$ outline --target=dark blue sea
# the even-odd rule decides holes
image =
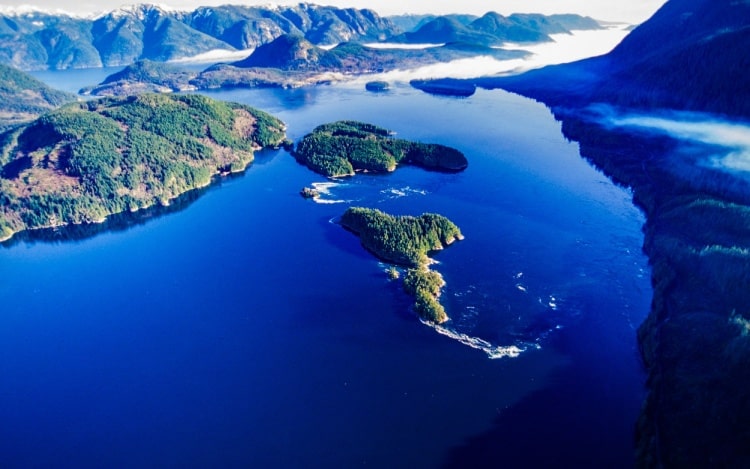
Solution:
[[[296,90],[235,90],[209,93],[210,97],[247,103],[277,115],[287,123],[289,137],[299,139],[317,125],[340,119],[364,120],[396,131],[399,137],[456,146],[470,161],[467,171],[449,175],[406,166],[389,175],[363,175],[332,182],[309,171],[284,151],[262,151],[245,174],[220,181],[193,201],[180,203],[170,212],[81,239],[63,231],[5,244],[0,254],[0,467],[631,467],[634,437],[645,381],[634,332],[647,314],[651,293],[647,260],[641,251],[643,215],[632,205],[630,192],[616,186],[579,156],[577,145],[562,138],[560,125],[542,105],[501,91],[479,91],[468,99],[436,97],[399,85],[386,94],[369,94],[360,86],[338,85]],[[434,256],[447,283],[441,298],[451,319],[440,332],[418,321],[410,309],[411,300],[385,275],[385,266],[361,247],[357,238],[334,222],[351,205],[374,207],[394,214],[442,213],[460,226],[466,238]],[[51,84],[75,89],[86,72],[41,74]],[[302,198],[298,190],[316,183],[326,191],[319,204]]]

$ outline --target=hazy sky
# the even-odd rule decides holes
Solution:
[[[649,18],[666,0],[479,0],[464,0],[457,2],[453,0],[390,0],[386,1],[368,0],[322,0],[310,2],[320,4],[344,7],[370,8],[382,15],[388,15],[406,13],[463,13],[482,14],[488,11],[495,11],[505,15],[515,12],[556,13],[576,13],[591,16],[597,19],[638,23]],[[300,1],[288,0],[270,1],[264,0],[183,0],[149,1],[107,0],[1,0],[0,8],[24,5],[30,5],[45,9],[59,9],[73,13],[81,14],[114,9],[122,4],[145,3],[163,4],[173,8],[189,10],[201,6],[228,4],[265,5],[272,3],[281,4],[296,4]]]

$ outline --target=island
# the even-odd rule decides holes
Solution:
[[[388,82],[384,81],[380,81],[376,80],[377,81],[371,81],[366,83],[365,87],[367,91],[374,92],[385,92],[389,90],[390,86]]]
[[[393,216],[378,210],[360,207],[351,207],[341,216],[340,225],[358,235],[363,246],[382,260],[403,266],[408,269],[405,276],[403,285],[406,292],[415,297],[414,309],[422,320],[434,324],[440,324],[449,320],[444,308],[439,302],[440,290],[446,284],[439,273],[429,268],[431,261],[427,253],[442,249],[457,240],[463,239],[460,229],[452,222],[444,216],[432,213],[425,213],[418,217],[410,216]],[[397,270],[390,268],[388,277],[394,280],[398,278]]]
[[[393,138],[393,133],[389,130],[372,124],[353,121],[338,121],[317,127],[300,141],[293,154],[298,161],[317,173],[330,177],[353,176],[357,171],[368,172],[390,172],[395,170],[399,164],[411,164],[428,169],[450,172],[460,172],[468,166],[467,158],[459,150],[439,144],[427,144]]]
[[[132,212],[158,204],[164,205],[184,193],[210,184],[215,175],[242,171],[253,161],[254,151],[267,147],[277,147],[285,143],[285,125],[269,114],[244,105],[222,102],[198,95],[143,94],[126,98],[111,98],[68,104],[33,121],[0,134],[0,240],[8,240],[16,233],[27,230],[101,222],[111,215],[128,211]]]
[[[154,62],[142,59],[109,76],[100,85],[83,88],[80,93],[101,96],[121,95],[144,91],[175,92],[190,90],[203,90],[227,88],[263,88],[267,87],[292,88],[337,82],[356,76],[381,73],[398,69],[412,69],[433,64],[478,57],[490,57],[500,60],[518,59],[527,56],[529,52],[456,42],[424,48],[408,49],[371,47],[357,42],[343,42],[330,49],[318,46],[300,34],[284,34],[267,43],[260,45],[246,58],[230,63],[216,63],[201,71],[182,69],[174,65]]]
[[[410,85],[415,88],[431,94],[460,97],[468,97],[473,95],[476,90],[476,85],[466,80],[447,78],[442,79],[424,80],[411,80]]]

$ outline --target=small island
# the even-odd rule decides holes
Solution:
[[[422,80],[411,80],[410,85],[415,88],[430,94],[459,97],[468,97],[473,95],[476,91],[476,85],[470,81],[450,78],[442,78],[444,79]]]
[[[111,215],[127,211],[134,212],[157,204],[166,205],[181,194],[210,184],[214,176],[242,171],[253,161],[254,151],[266,147],[277,147],[285,143],[285,126],[281,121],[266,113],[244,105],[222,102],[198,95],[145,94],[126,98],[109,98],[66,105],[31,122],[0,134],[0,242],[20,231],[101,222]]]
[[[467,158],[459,150],[439,144],[428,144],[393,138],[391,131],[375,125],[356,121],[339,121],[319,126],[301,140],[293,154],[298,161],[304,164],[317,173],[330,177],[353,176],[357,171],[366,172],[390,172],[395,170],[399,164],[413,164],[427,169],[450,172],[460,172],[468,166]]]
[[[366,83],[365,87],[367,91],[374,92],[385,92],[389,90],[390,86],[388,82],[382,81],[371,81]]]
[[[431,261],[427,254],[432,251],[440,250],[458,240],[464,239],[459,228],[452,222],[441,214],[425,213],[418,217],[410,216],[393,216],[378,210],[359,207],[350,207],[342,216],[340,221],[341,225],[359,236],[363,246],[383,260],[408,267],[403,283],[405,291],[415,297],[414,309],[421,319],[429,323],[440,324],[449,320],[444,308],[439,301],[440,289],[446,284],[439,273],[429,268]],[[394,280],[399,277],[393,273],[396,269],[389,269],[389,277]]]

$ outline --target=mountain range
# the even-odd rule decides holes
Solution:
[[[467,17],[459,15],[447,15],[424,20],[418,24],[415,30],[398,35],[389,40],[395,42],[418,43],[446,43],[459,41],[490,46],[501,46],[507,42],[529,43],[552,41],[551,34],[569,34],[573,30],[584,30],[603,29],[595,19],[572,14],[547,16],[539,14],[513,14],[507,17],[494,12],[489,12],[482,16],[470,21]]]
[[[750,2],[730,0],[673,0],[668,2],[648,21],[636,28],[609,54],[563,65],[543,68],[520,76],[483,79],[478,85],[489,88],[500,87],[539,99],[552,106],[581,106],[587,103],[606,102],[614,105],[648,110],[658,108],[708,112],[750,119],[750,54],[745,53],[750,49]]]
[[[575,15],[512,15],[507,18],[492,12],[480,18],[457,15],[426,18],[417,31],[411,32],[401,28],[388,18],[380,16],[372,10],[300,4],[294,6],[256,7],[237,5],[201,7],[189,12],[172,11],[153,5],[144,4],[117,9],[93,18],[82,18],[36,11],[0,14],[0,62],[22,70],[37,70],[121,66],[132,64],[138,60],[167,61],[192,57],[214,50],[236,51],[254,49],[286,34],[298,35],[317,45],[332,45],[344,42],[375,42],[382,41],[443,43],[460,41],[484,45],[499,45],[506,41],[550,41],[549,34],[569,32],[574,29],[588,29],[600,27],[595,20]],[[402,19],[401,24],[411,24]]]

